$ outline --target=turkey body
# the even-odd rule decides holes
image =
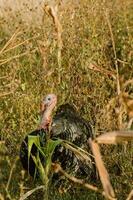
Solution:
[[[79,116],[79,115],[76,110],[72,106],[68,104],[63,104],[65,105],[61,105],[56,112],[55,116],[53,117],[52,132],[52,136],[57,136],[62,139],[68,140],[74,143],[74,144],[82,146],[82,144],[86,144],[87,146],[87,139],[89,138],[93,138],[93,132],[91,124],[86,120]]]
[[[93,138],[93,134],[92,127],[89,122],[82,118],[72,106],[68,104],[63,104],[65,105],[61,105],[57,110],[56,113],[53,118],[52,122],[51,131],[51,139],[55,140],[56,139],[61,139],[66,140],[80,147],[89,152],[91,152],[87,142],[89,138]],[[90,177],[94,172],[93,166],[89,167],[88,166],[85,162],[77,158],[73,152],[60,145],[58,145],[55,149],[55,150],[52,157],[52,162],[59,162],[64,170],[67,170],[67,172],[80,177],[85,176]],[[28,171],[31,176],[34,176],[35,172],[35,164],[31,156],[30,155],[29,164],[28,166],[28,136],[26,136],[21,145],[20,152],[20,159],[24,169]],[[40,143],[42,147],[44,147],[46,143],[46,132],[42,129],[43,130],[38,130],[34,131],[28,135],[38,136],[36,135],[38,135],[40,139]],[[37,148],[34,144],[30,153],[36,156],[37,154]],[[45,158],[40,154],[40,158],[43,163],[45,163]]]
[[[88,144],[88,139],[94,137],[93,132],[93,130],[91,124],[86,120],[79,116],[78,112],[74,109],[74,107],[68,104],[64,104],[59,107],[53,119],[52,130],[52,137],[59,138],[65,140],[66,140],[81,148],[85,150],[91,154],[91,150]],[[52,158],[53,162],[58,162],[61,164],[62,168],[68,171],[68,173],[72,173],[72,174],[77,176],[78,177],[88,177],[89,179],[94,177],[95,172],[95,168],[94,164],[94,160],[91,156],[91,161],[89,165],[84,161],[82,161],[78,158],[77,158],[73,152],[60,145],[61,146],[57,146],[55,150]]]

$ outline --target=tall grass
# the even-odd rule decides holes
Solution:
[[[133,88],[132,84],[133,72],[133,37],[132,39],[133,6],[131,0],[122,0],[106,1],[94,0],[73,1],[69,0],[52,4],[58,20],[62,28],[60,39],[63,43],[59,47],[59,30],[56,26],[51,15],[45,10],[43,5],[39,5],[38,11],[28,9],[27,4],[21,9],[14,10],[6,9],[1,16],[0,21],[0,89],[0,136],[1,140],[6,142],[0,144],[0,151],[3,156],[0,161],[0,181],[3,187],[0,187],[1,199],[19,199],[20,195],[26,191],[32,189],[35,185],[27,175],[23,176],[23,170],[18,159],[11,175],[11,181],[8,182],[14,161],[17,157],[19,153],[20,144],[25,135],[36,128],[39,120],[39,103],[41,98],[46,94],[52,92],[58,94],[58,105],[67,102],[73,103],[81,114],[93,124],[97,133],[118,129],[132,129],[133,107]],[[103,146],[103,152],[105,163],[108,167],[112,183],[115,188],[118,198],[122,200],[126,199],[127,195],[131,190],[133,183],[133,170],[132,159],[133,151],[132,144],[116,147],[113,146],[109,148]],[[102,197],[90,191],[90,197],[80,190],[81,199],[102,199]],[[68,193],[61,196],[57,193],[54,198],[77,199],[78,191],[73,197]],[[33,196],[28,198],[37,199],[37,195]],[[8,190],[5,189],[8,183]],[[52,192],[56,192],[51,189]]]

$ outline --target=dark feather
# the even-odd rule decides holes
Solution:
[[[52,137],[54,138],[58,138],[69,141],[87,151],[91,153],[90,147],[89,147],[87,142],[89,138],[93,138],[93,130],[91,124],[86,120],[79,116],[79,115],[76,110],[72,106],[68,104],[64,104],[59,107],[53,119],[52,130]],[[60,162],[60,163],[64,170],[69,170],[69,172],[73,172],[76,176],[82,176],[82,175],[86,176],[90,178],[95,172],[95,168],[94,164],[92,164],[94,161],[92,157],[92,163],[90,163],[90,167],[84,162],[86,161],[82,161],[77,158],[73,152],[61,146],[58,146],[58,148],[57,146],[53,155],[53,162]]]

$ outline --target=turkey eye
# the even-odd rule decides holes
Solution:
[[[49,101],[52,99],[49,97],[48,100]]]

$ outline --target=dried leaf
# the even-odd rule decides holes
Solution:
[[[90,139],[89,142],[90,146],[91,144],[92,152],[93,152],[96,165],[97,168],[99,173],[100,179],[102,183],[105,194],[105,195],[107,198],[108,199],[113,199],[111,200],[115,199],[115,195],[112,185],[111,186],[109,175],[104,165],[104,163],[101,156],[100,150],[98,144]]]
[[[96,142],[100,144],[100,143],[103,144],[115,144],[119,143],[133,140],[133,131],[116,131],[112,132],[108,132],[101,135],[96,138]]]

